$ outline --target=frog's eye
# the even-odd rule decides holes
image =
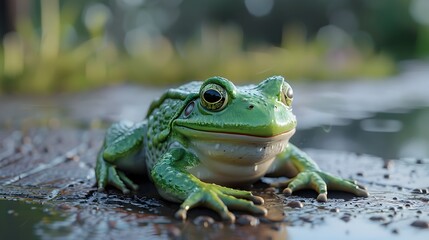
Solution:
[[[227,92],[224,88],[217,84],[206,84],[208,85],[204,86],[200,92],[201,104],[205,109],[213,111],[219,111],[223,109],[226,105],[228,101],[228,96]]]
[[[293,89],[287,84],[283,84],[282,89],[282,94],[281,98],[283,103],[288,106],[290,107],[292,105],[293,97]]]

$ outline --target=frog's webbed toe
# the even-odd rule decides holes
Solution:
[[[302,189],[314,189],[318,194],[317,201],[322,202],[327,202],[327,190],[338,190],[352,193],[357,196],[362,197],[368,197],[369,195],[365,188],[361,185],[351,180],[342,179],[320,171],[303,171],[293,178],[286,181],[272,184],[272,186],[277,187],[287,187],[282,191],[286,196],[290,196],[293,192]]]
[[[131,180],[122,172],[116,169],[115,166],[105,162],[101,163],[98,168],[97,171],[96,169],[97,175],[98,191],[104,191],[104,190],[107,185],[111,185],[122,191],[124,194],[128,194],[131,191],[127,188],[131,188],[132,190],[136,190],[138,189],[138,185],[137,185]]]
[[[206,184],[193,193],[181,204],[180,209],[176,212],[175,216],[180,219],[185,220],[187,217],[187,211],[197,206],[204,206],[213,210],[219,214],[224,221],[231,222],[235,222],[235,216],[228,210],[231,209],[245,211],[260,215],[266,215],[267,211],[264,207],[255,205],[255,203],[262,204],[263,202],[262,198],[254,196],[249,192],[224,187],[213,184]]]

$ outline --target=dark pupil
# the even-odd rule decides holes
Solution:
[[[221,100],[222,96],[221,95],[218,91],[211,89],[210,89],[204,92],[204,98],[207,102],[211,103],[215,103]]]

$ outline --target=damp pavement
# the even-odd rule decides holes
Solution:
[[[348,178],[354,179],[367,187],[370,194],[369,198],[357,198],[349,194],[338,192],[329,192],[329,200],[325,204],[315,201],[316,194],[311,190],[300,191],[286,198],[279,189],[269,187],[269,183],[278,179],[265,178],[247,189],[266,199],[264,205],[268,210],[267,217],[256,217],[243,212],[234,212],[237,218],[236,224],[223,223],[211,210],[201,209],[191,210],[187,221],[182,222],[172,218],[179,205],[161,199],[152,184],[143,176],[133,176],[140,186],[138,191],[127,196],[113,189],[101,193],[96,191],[94,174],[95,156],[101,144],[105,128],[112,122],[123,119],[136,121],[143,118],[150,102],[162,93],[162,89],[126,85],[111,87],[90,92],[51,97],[0,97],[0,231],[3,239],[146,239],[363,239],[429,239],[429,96],[427,92],[429,88],[429,67],[423,63],[404,64],[404,69],[397,76],[381,81],[337,82],[314,84],[294,84],[295,96],[294,111],[298,118],[298,131],[291,141],[306,150],[318,163],[323,170]]]

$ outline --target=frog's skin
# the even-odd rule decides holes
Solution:
[[[142,122],[136,123],[119,122],[113,125],[108,129],[103,146],[97,158],[96,175],[99,190],[103,190],[107,185],[112,185],[126,193],[131,189],[136,191],[137,187],[121,170],[146,173],[153,182],[161,196],[168,200],[182,203],[175,217],[186,219],[187,211],[196,206],[204,206],[214,210],[225,220],[234,221],[235,216],[228,210],[232,209],[248,211],[255,214],[266,214],[267,210],[261,206],[264,200],[248,191],[238,190],[229,187],[250,184],[265,176],[281,176],[290,177],[288,181],[274,184],[278,187],[286,187],[282,192],[288,196],[298,189],[311,188],[318,192],[317,201],[327,201],[327,189],[346,191],[362,197],[368,196],[367,190],[354,182],[336,177],[322,171],[311,158],[288,141],[294,133],[297,122],[291,107],[293,95],[292,89],[282,76],[274,76],[265,80],[258,85],[236,87],[233,83],[222,77],[212,77],[203,82],[192,82],[175,89],[170,89],[151,105],[146,118]]]

